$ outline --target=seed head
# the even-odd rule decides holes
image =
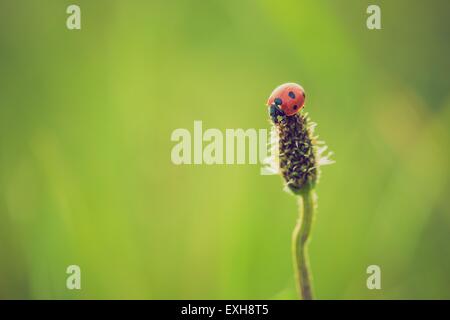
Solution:
[[[297,194],[310,189],[314,187],[317,181],[319,173],[317,149],[315,146],[315,138],[313,135],[313,127],[308,125],[308,116],[298,113],[291,116],[281,116],[275,124],[274,123],[279,139],[279,165],[280,171],[285,181],[286,185],[293,193]]]
[[[327,148],[314,134],[315,123],[311,121],[308,115],[302,112],[289,116],[285,114],[273,105],[269,106],[269,114],[273,124],[272,134],[271,163],[272,172],[275,171],[281,174],[285,182],[286,189],[295,194],[301,194],[315,187],[319,179],[320,171],[320,166],[333,163],[328,157],[332,154],[323,155]]]

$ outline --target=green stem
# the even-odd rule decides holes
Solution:
[[[294,267],[296,278],[297,290],[301,299],[306,300],[313,300],[311,281],[311,277],[309,271],[308,272],[309,266],[307,251],[307,244],[311,230],[315,206],[315,193],[312,189],[298,196],[299,212],[299,217],[293,233],[292,242]]]

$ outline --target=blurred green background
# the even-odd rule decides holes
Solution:
[[[184,1],[0,0],[0,298],[52,299],[102,298],[173,299],[295,299],[290,241],[297,214],[295,198],[284,192],[279,176],[260,176],[260,165],[173,165],[170,159],[172,130],[180,128],[192,129],[194,120],[202,120],[204,128],[270,128],[265,103],[272,89],[284,82],[300,82],[307,91],[307,110],[318,125],[317,132],[335,153],[336,165],[325,167],[318,188],[319,206],[309,250],[316,294],[318,299],[389,299],[450,298],[450,176],[448,159],[450,155],[449,1],[334,1],[194,0]],[[66,267],[72,263],[82,267],[82,291],[66,290]],[[366,267],[374,263],[382,267],[382,291],[366,289]],[[82,31],[66,30],[67,5],[79,4],[82,14]],[[382,31],[366,29],[367,5],[379,4],[382,12]]]

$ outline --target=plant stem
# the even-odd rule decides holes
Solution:
[[[306,245],[308,241],[311,229],[315,207],[315,191],[311,189],[306,192],[298,195],[299,217],[293,233],[292,240],[294,267],[296,278],[297,290],[301,299],[306,300],[313,300],[311,282],[311,277],[309,271],[309,265]]]

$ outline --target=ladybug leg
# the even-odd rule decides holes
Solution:
[[[284,118],[285,114],[277,104],[272,104],[269,108],[269,113],[271,118],[274,123],[278,123],[281,119],[279,118]]]

